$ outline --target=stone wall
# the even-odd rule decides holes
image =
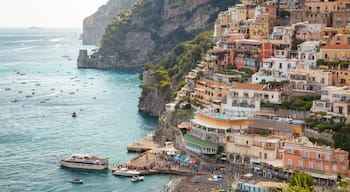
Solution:
[[[306,128],[308,129],[305,129],[305,136],[308,137],[312,138],[319,139],[323,140],[329,143],[333,143],[334,142],[332,138],[332,134],[323,132],[321,133],[318,132],[318,131],[310,129]]]
[[[303,120],[305,118],[310,116],[310,112],[308,111],[301,111],[285,109],[280,109],[276,110],[272,108],[267,108],[263,107],[265,108],[261,108],[261,111],[272,113],[278,115],[279,117],[288,118]]]

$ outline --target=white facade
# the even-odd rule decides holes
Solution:
[[[317,55],[320,49],[320,42],[318,41],[308,41],[304,42],[299,45],[298,46],[298,59],[305,64],[309,66],[316,67]]]
[[[350,91],[349,87],[344,87],[326,86],[328,87],[323,87],[322,90],[321,99],[316,101],[313,101],[313,105],[311,109],[312,112],[326,112],[347,117],[350,115]],[[347,119],[347,122],[349,122],[349,119]]]
[[[318,36],[322,28],[323,28],[327,26],[324,24],[311,24],[307,22],[301,22],[293,25],[293,26],[295,30],[295,38],[298,40],[303,40],[303,41],[312,39],[314,40],[318,40],[319,37]]]
[[[295,69],[290,70],[288,79],[293,90],[294,91],[303,92],[307,92],[312,93],[320,91],[322,87],[332,85],[332,72],[327,71],[320,69],[316,69],[318,70],[311,69],[309,65],[302,64],[298,64]]]
[[[295,68],[297,63],[297,59],[274,58],[267,58],[263,60],[264,61],[260,64],[260,68],[258,72],[252,75],[252,83],[271,82],[280,82],[288,80],[289,72],[291,69]]]
[[[292,40],[294,29],[290,26],[275,26],[273,29],[273,31],[269,38],[269,42],[273,43],[272,44],[273,52],[273,56],[275,57],[282,58],[286,58],[290,56],[290,54],[292,46]]]
[[[250,117],[252,112],[260,111],[260,102],[262,101],[271,103],[276,104],[280,104],[282,101],[282,91],[278,90],[271,90],[267,89],[268,85],[253,84],[241,83],[235,83],[229,91],[226,104],[223,104],[223,111],[229,113],[237,115],[237,114],[242,117]]]

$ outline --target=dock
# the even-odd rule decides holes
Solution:
[[[153,141],[153,135],[148,135],[139,142],[135,142],[127,147],[128,152],[140,152],[140,154],[124,163],[116,166],[110,166],[113,172],[122,168],[127,168],[130,170],[134,170],[139,172],[143,175],[163,174],[180,175],[185,176],[202,174],[201,172],[195,171],[175,164],[174,161],[168,161],[168,152],[176,153],[176,150],[172,144],[164,146],[160,146]]]
[[[131,144],[127,147],[128,152],[137,152],[141,153],[158,148],[159,146],[153,140],[153,134],[150,134],[141,140],[142,141],[135,142]]]

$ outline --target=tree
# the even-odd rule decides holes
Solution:
[[[295,172],[292,176],[289,181],[289,184],[287,188],[282,191],[287,192],[313,192],[315,191],[313,187],[314,185],[312,176],[306,173],[302,172]]]

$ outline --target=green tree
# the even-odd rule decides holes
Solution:
[[[295,172],[290,179],[288,187],[283,191],[288,192],[313,192],[315,191],[313,187],[314,185],[312,176],[306,173],[302,172]]]

